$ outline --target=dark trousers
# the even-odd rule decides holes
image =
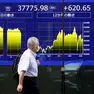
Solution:
[[[23,83],[23,87],[22,94],[39,94],[39,90],[37,82],[37,78],[35,77],[29,77],[25,76],[24,79]]]

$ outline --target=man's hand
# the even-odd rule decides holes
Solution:
[[[61,71],[64,71],[64,67],[61,67]]]
[[[37,59],[37,64],[40,65],[39,59],[38,61]]]
[[[22,91],[23,87],[24,86],[19,84],[17,88],[17,91],[20,92]]]

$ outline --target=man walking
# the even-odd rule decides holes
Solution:
[[[30,37],[27,42],[27,45],[28,49],[24,51],[24,52],[21,57],[18,67],[19,81],[19,85],[18,83],[17,90],[18,92],[22,92],[22,94],[39,94],[38,84],[37,83],[38,69],[38,63],[36,59],[36,53],[38,50],[39,44],[39,40],[35,37]]]

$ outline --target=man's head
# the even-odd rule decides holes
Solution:
[[[33,52],[37,52],[39,47],[39,40],[35,37],[30,37],[27,42],[27,47],[33,51]]]

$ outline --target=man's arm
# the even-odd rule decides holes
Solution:
[[[21,73],[20,71],[19,80],[19,84],[22,85],[23,85],[24,75],[24,71],[22,71]]]
[[[21,73],[20,71],[19,78],[19,83],[17,89],[18,92],[21,92],[23,88],[23,84],[24,76],[24,71],[22,71]]]
[[[30,63],[29,58],[29,56],[27,55],[22,55],[21,59],[18,66],[19,79],[19,83],[17,89],[18,92],[21,92],[23,88],[24,75],[26,71],[27,71],[29,67],[29,61]]]

